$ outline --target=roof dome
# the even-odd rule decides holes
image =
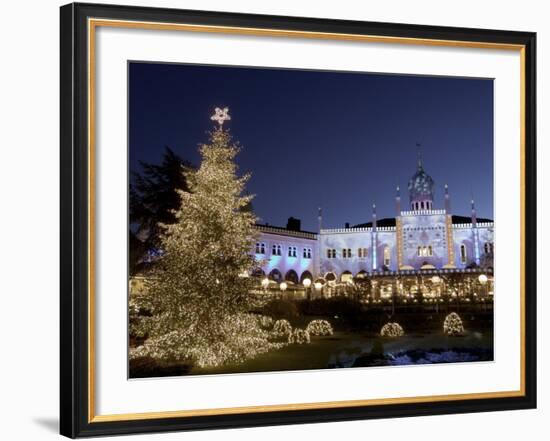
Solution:
[[[434,180],[424,171],[421,160],[419,158],[418,167],[416,173],[412,176],[408,183],[408,188],[411,202],[420,201],[433,201],[433,194]]]

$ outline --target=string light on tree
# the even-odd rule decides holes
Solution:
[[[239,362],[282,346],[269,341],[270,334],[261,327],[255,315],[248,312],[255,306],[256,299],[251,294],[253,282],[248,275],[258,264],[250,251],[257,238],[257,231],[253,228],[257,220],[253,213],[244,209],[254,197],[242,194],[250,175],[238,176],[235,158],[239,150],[228,130],[222,130],[223,123],[229,119],[228,108],[218,109],[212,119],[219,123],[219,129],[211,132],[209,142],[200,146],[201,164],[198,170],[182,170],[189,183],[189,191],[178,190],[180,205],[175,214],[175,223],[162,225],[161,247],[164,252],[146,282],[146,295],[132,300],[132,307],[147,311],[148,315],[142,316],[136,326],[139,334],[148,336],[143,345],[131,349],[130,358],[149,357],[205,367]]]

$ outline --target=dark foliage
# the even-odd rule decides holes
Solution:
[[[273,299],[264,307],[262,312],[276,320],[281,319],[285,319],[289,320],[295,318],[299,315],[299,311],[296,302],[294,301],[282,299]]]
[[[132,181],[130,185],[130,224],[136,227],[135,233],[130,232],[130,273],[134,274],[138,268],[138,263],[143,260],[145,253],[159,246],[160,227],[159,223],[171,224],[175,222],[173,210],[180,207],[180,199],[176,190],[190,191],[183,170],[194,170],[192,164],[184,160],[166,146],[161,164],[152,164],[140,161],[142,172],[132,172]]]
[[[189,373],[191,369],[191,366],[180,362],[166,362],[147,357],[143,357],[131,360],[130,359],[129,372],[129,378],[163,377],[184,375]]]

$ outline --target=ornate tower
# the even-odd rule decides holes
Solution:
[[[372,271],[377,271],[377,223],[376,204],[373,204],[372,209],[372,220],[371,243],[371,247],[372,251],[371,255],[372,259]]]
[[[430,210],[433,208],[434,190],[434,181],[424,170],[420,153],[419,152],[417,170],[408,183],[410,206],[411,210],[415,211],[424,210]]]
[[[453,229],[451,209],[449,192],[447,183],[444,185],[445,192],[444,201],[446,224],[446,232],[447,254],[447,267],[455,267],[454,239],[453,234]]]
[[[479,237],[479,233],[477,227],[477,216],[475,206],[475,202],[472,196],[471,203],[471,216],[472,230],[474,250],[475,263],[478,265],[480,264]]]
[[[396,197],[395,201],[396,207],[396,235],[397,257],[397,268],[399,269],[403,264],[403,239],[402,237],[403,231],[401,215],[401,207],[400,188],[398,185],[396,188]]]

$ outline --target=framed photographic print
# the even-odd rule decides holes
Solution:
[[[535,33],[70,3],[61,8],[61,434],[72,437],[534,408],[536,404],[536,281]]]

